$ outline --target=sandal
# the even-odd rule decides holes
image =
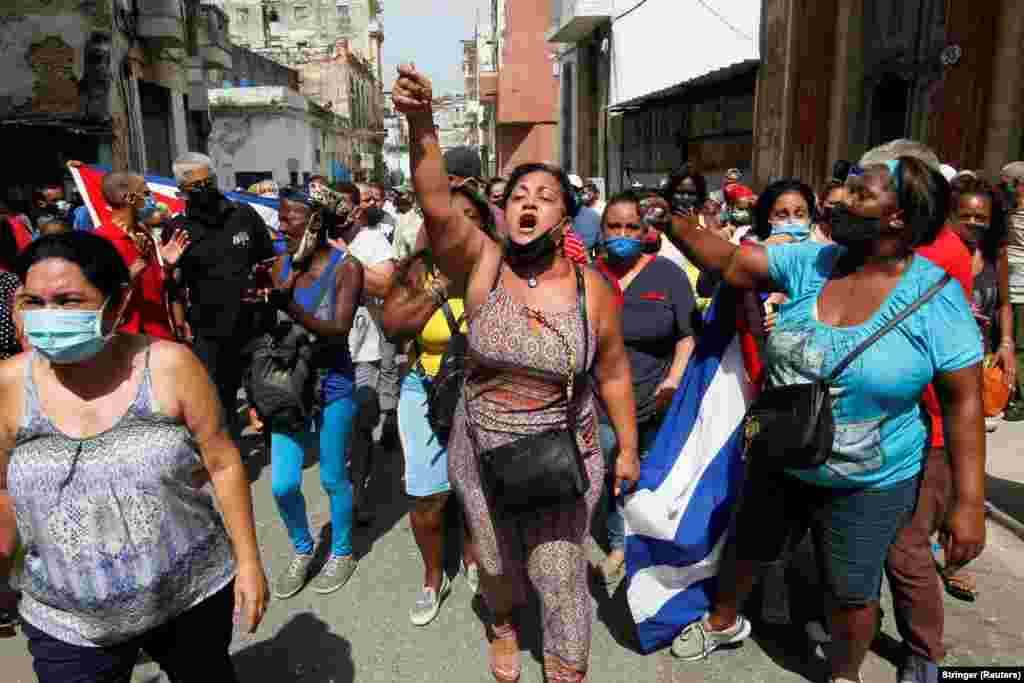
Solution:
[[[577,670],[564,664],[558,657],[551,655],[544,655],[544,670],[547,683],[586,683],[586,672]]]
[[[500,683],[518,683],[521,674],[520,653],[516,627],[509,623],[504,625],[492,624],[490,628],[490,670],[493,677]]]
[[[936,562],[936,568],[945,588],[946,591],[950,596],[965,602],[975,602],[977,597],[977,590],[972,576],[959,573],[947,575],[942,567]]]

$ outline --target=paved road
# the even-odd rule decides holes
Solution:
[[[232,648],[241,680],[262,682],[359,683],[402,681],[458,683],[488,680],[479,609],[463,580],[458,579],[436,622],[420,630],[409,624],[407,613],[421,577],[421,568],[400,489],[400,460],[393,452],[373,485],[380,515],[370,528],[356,531],[354,542],[361,563],[351,582],[340,592],[323,598],[307,590],[290,600],[273,602],[262,628],[253,640],[238,638]],[[595,619],[591,665],[591,681],[681,683],[704,681],[823,681],[824,666],[811,652],[799,629],[757,628],[753,639],[733,650],[717,653],[704,663],[686,664],[674,660],[666,650],[646,657],[634,651],[632,629],[621,588],[613,597],[593,586]],[[948,663],[968,665],[1024,664],[1024,542],[992,523],[986,554],[973,566],[982,593],[978,602],[971,606],[947,598]],[[271,576],[286,563],[290,547],[270,495],[270,472],[264,461],[251,461],[260,545]],[[863,671],[865,682],[895,681],[895,663],[899,658],[891,607],[886,604],[885,634],[878,641]],[[35,680],[22,636],[0,640],[4,683],[27,683]],[[329,510],[318,483],[318,465],[311,458],[305,473],[305,489],[314,527],[328,533]],[[524,641],[524,683],[542,682],[539,663],[540,643],[535,636]],[[816,593],[797,569],[790,576],[796,598],[806,601],[793,607],[796,612],[807,612]],[[1012,451],[1013,430],[1006,429],[991,439],[995,458],[1018,456]],[[132,683],[162,683],[165,679],[151,663],[138,666]],[[602,552],[592,543],[591,556],[598,562]]]

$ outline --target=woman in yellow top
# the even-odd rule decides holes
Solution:
[[[433,265],[422,230],[413,254],[398,270],[391,290],[385,301],[381,322],[385,335],[393,342],[409,342],[410,370],[403,380],[398,407],[398,428],[405,460],[405,491],[414,501],[410,516],[412,529],[425,565],[425,577],[423,586],[410,612],[410,619],[414,625],[425,626],[435,618],[451,584],[443,566],[444,509],[451,491],[448,475],[446,435],[435,434],[427,418],[428,390],[438,372],[455,323],[464,334],[467,329],[459,285],[451,283]],[[482,229],[491,221],[491,213],[485,199],[464,186],[452,189],[451,202]],[[475,593],[478,587],[478,571],[467,535],[463,537],[463,554],[468,582]]]

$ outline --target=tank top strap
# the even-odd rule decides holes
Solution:
[[[38,393],[38,389],[35,383],[33,375],[33,368],[37,355],[33,349],[29,354],[25,364],[24,379],[24,384],[23,413],[20,428],[27,429],[34,424],[39,424],[39,418],[42,417],[42,408]]]
[[[137,415],[142,416],[148,416],[159,412],[159,404],[154,392],[151,368],[151,352],[154,340],[149,338],[144,354],[144,368],[140,386],[135,400],[132,407],[133,412]]]
[[[281,282],[287,281],[290,274],[292,262],[292,257],[290,254],[286,254],[283,260],[281,274]]]

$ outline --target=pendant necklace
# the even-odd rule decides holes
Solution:
[[[530,276],[527,281],[528,287],[532,289],[532,288],[536,288],[538,286],[538,282],[536,277],[534,276]]]

